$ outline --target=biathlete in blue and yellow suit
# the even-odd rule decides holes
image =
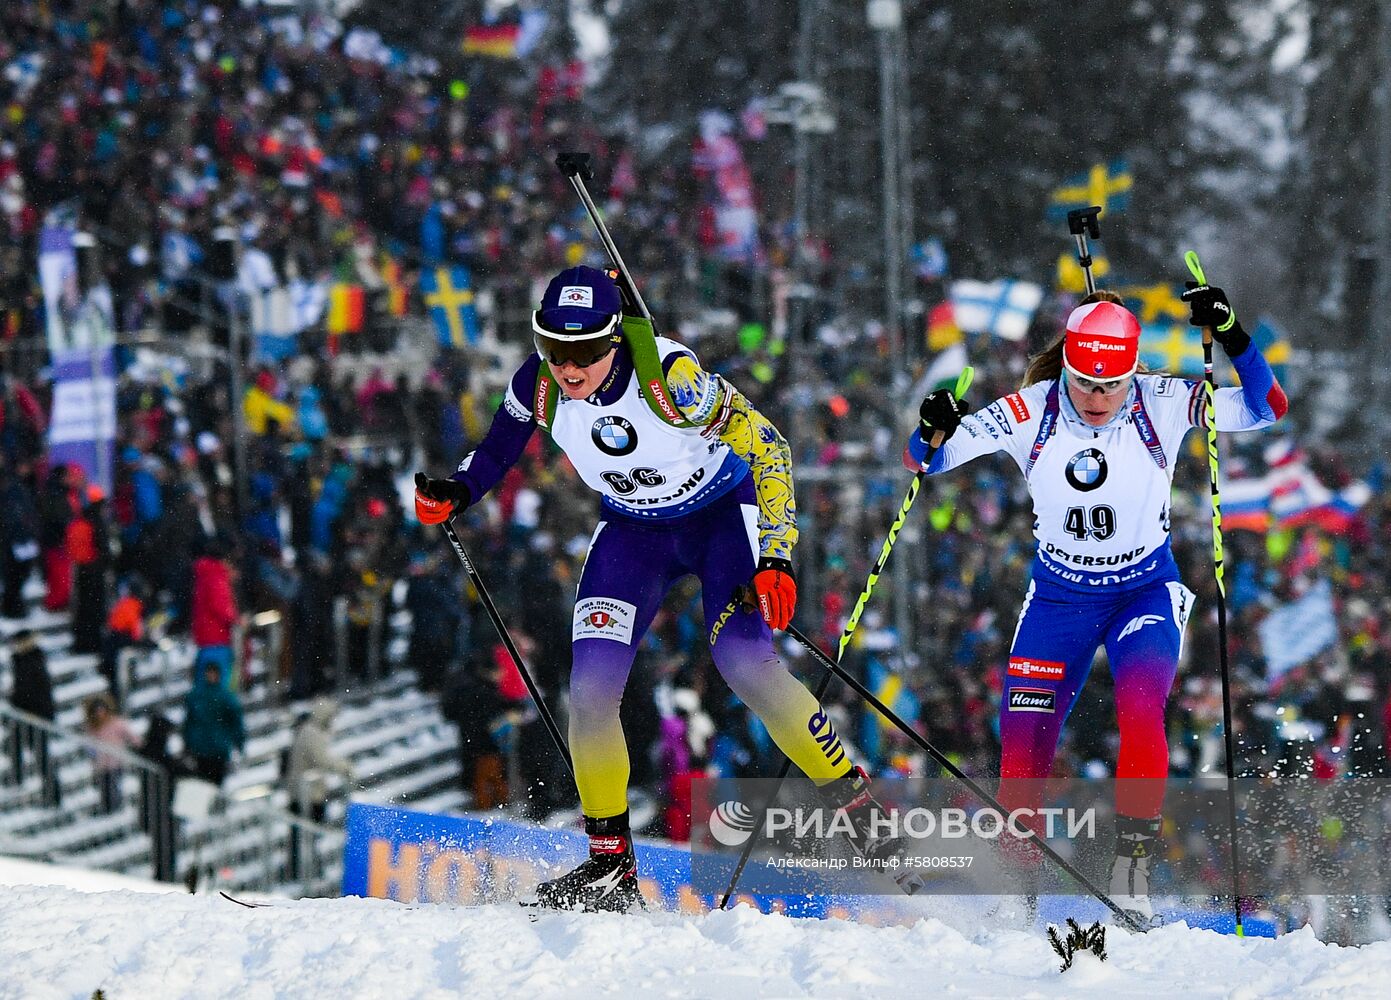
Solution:
[[[638,646],[672,583],[689,574],[700,579],[713,661],[736,695],[758,715],[781,750],[821,788],[828,801],[851,810],[872,804],[862,771],[853,766],[816,699],[777,661],[770,629],[786,627],[793,614],[797,591],[790,557],[797,538],[790,450],[780,432],[722,377],[704,372],[689,348],[652,334],[650,323],[621,316],[622,296],[607,271],[575,266],[553,278],[533,319],[536,349],[517,371],[486,436],[448,479],[421,480],[416,509],[422,522],[436,523],[483,497],[518,459],[538,424],[549,432],[585,482],[603,496],[601,518],[589,545],[574,606],[569,741],[590,844],[590,859],[573,872],[539,887],[540,903],[565,908],[625,909],[638,898],[626,799],[630,760],[619,718],[620,701]],[[759,613],[747,610],[737,596],[748,588],[755,592]]]

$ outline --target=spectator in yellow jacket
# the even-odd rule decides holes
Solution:
[[[295,427],[295,413],[293,407],[275,398],[276,379],[270,371],[263,371],[257,375],[254,385],[247,389],[243,401],[243,407],[248,429],[254,434],[263,435],[267,433],[269,421],[273,420],[285,431],[289,431]]]

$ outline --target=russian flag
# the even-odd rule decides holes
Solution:
[[[1268,530],[1270,523],[1270,510],[1271,488],[1266,476],[1254,479],[1242,479],[1233,481],[1223,486],[1221,493],[1222,524],[1224,529],[1232,531],[1243,530],[1263,533]]]
[[[1372,498],[1373,490],[1365,481],[1357,481],[1336,492],[1329,491],[1306,470],[1304,470],[1312,484],[1304,483],[1297,490],[1272,502],[1272,512],[1280,529],[1312,526],[1334,534],[1341,534],[1349,530],[1358,512]]]
[[[1377,491],[1369,482],[1359,480],[1335,492],[1326,487],[1305,463],[1298,448],[1277,445],[1267,450],[1266,457],[1273,467],[1265,476],[1249,479],[1240,479],[1224,484],[1222,490],[1222,520],[1224,529],[1267,532],[1272,526],[1281,529],[1314,526],[1335,534],[1347,532],[1360,509],[1368,503]]]

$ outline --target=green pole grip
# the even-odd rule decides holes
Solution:
[[[1207,280],[1196,251],[1190,250],[1185,252],[1184,259],[1187,266],[1196,281],[1200,284],[1207,285]]]

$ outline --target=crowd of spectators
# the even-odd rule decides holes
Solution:
[[[196,695],[226,723],[199,753],[205,776],[218,779],[242,735],[215,691],[237,686],[235,641],[251,612],[278,610],[285,625],[285,657],[273,673],[300,700],[370,671],[389,644],[383,618],[399,596],[413,621],[406,661],[460,727],[463,775],[479,806],[513,804],[536,813],[574,800],[520,679],[443,545],[403,515],[402,488],[415,468],[448,469],[481,434],[528,336],[518,322],[547,274],[580,260],[599,261],[582,212],[550,161],[562,146],[588,147],[617,168],[601,191],[618,239],[660,323],[694,338],[706,364],[728,375],[787,432],[801,472],[803,623],[832,649],[908,483],[896,461],[910,400],[879,325],[823,305],[778,353],[735,332],[689,324],[688,307],[719,304],[750,318],[758,296],[701,302],[700,186],[679,143],[662,161],[638,162],[629,141],[586,124],[581,75],[473,61],[460,77],[423,63],[394,66],[348,55],[332,21],[193,0],[13,0],[1,8],[0,299],[5,308],[0,434],[0,614],[21,618],[23,581],[41,575],[48,611],[71,611],[74,650],[99,653],[119,700],[114,664],[122,648],[188,632],[200,649]],[[1344,531],[1229,538],[1230,629],[1240,769],[1255,772],[1290,760],[1319,777],[1381,771],[1386,764],[1391,598],[1385,591],[1391,503],[1377,496]],[[987,460],[930,485],[894,558],[909,562],[908,638],[893,629],[894,578],[886,574],[849,664],[872,682],[901,673],[920,730],[974,774],[993,775],[1000,682],[1032,552],[1030,507],[1017,469]],[[180,347],[226,325],[201,297],[199,276],[221,226],[270,259],[278,277],[346,275],[384,293],[383,254],[400,263],[410,286],[421,269],[446,260],[470,267],[487,333],[483,346],[442,350],[412,371],[374,367],[406,334],[377,296],[355,346],[307,330],[290,358],[251,364],[245,399],[232,399],[227,362],[190,363]],[[572,596],[598,504],[540,435],[496,492],[464,517],[465,539],[553,708],[564,712]],[[623,705],[637,783],[666,804],[657,825],[681,838],[693,774],[768,772],[777,750],[712,669],[693,585],[678,584],[645,641]],[[42,313],[35,263],[44,216],[61,208],[98,236],[120,335],[161,334],[156,347],[123,351],[111,495],[72,468],[48,463]],[[1172,767],[1180,775],[1221,767],[1221,710],[1205,469],[1197,459],[1179,468],[1173,514],[1175,555],[1199,599],[1170,713]],[[1335,650],[1268,683],[1256,626],[1271,607],[1326,579],[1334,585],[1342,637]],[[1058,768],[1104,774],[1116,757],[1108,673],[1096,669],[1068,729]],[[925,768],[922,756],[836,684],[832,695],[839,728],[875,772]],[[978,401],[1009,390],[1022,372],[1022,354],[997,343],[979,359]],[[245,482],[234,476],[235,408],[250,431]],[[1332,451],[1318,452],[1325,478],[1346,477]],[[769,220],[769,254],[787,254]],[[1058,327],[1046,310],[1036,327],[1045,336]]]

